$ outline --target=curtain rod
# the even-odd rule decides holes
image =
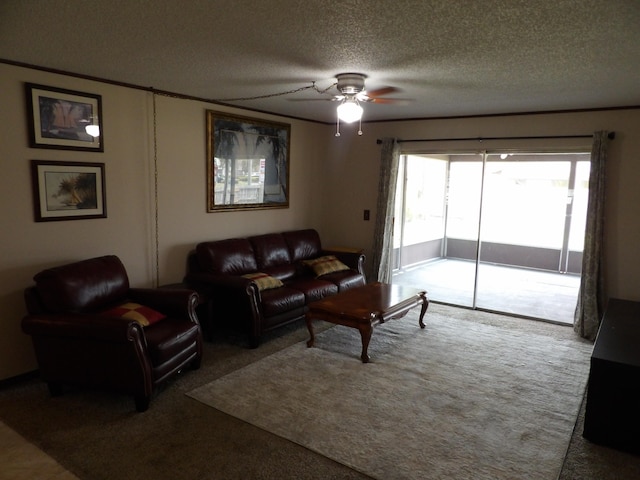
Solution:
[[[473,137],[451,138],[427,139],[421,139],[397,140],[398,143],[421,142],[448,141],[477,141],[481,142],[485,140],[520,140],[543,139],[561,139],[584,138],[592,138],[594,135],[560,135],[556,136],[528,136],[506,137]],[[612,140],[615,139],[615,132],[609,132],[608,138]],[[377,145],[382,143],[382,139],[377,139],[376,141]]]

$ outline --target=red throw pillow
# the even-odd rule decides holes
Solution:
[[[149,326],[165,318],[165,315],[149,307],[133,302],[128,302],[103,312],[106,315],[121,317],[126,319],[133,320],[144,326]]]

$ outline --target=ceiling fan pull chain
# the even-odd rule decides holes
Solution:
[[[335,136],[338,137],[340,137],[339,124],[339,117],[337,117],[336,126],[336,132]]]
[[[360,136],[362,136],[363,133],[362,130],[361,117],[359,120],[359,129],[357,133]]]

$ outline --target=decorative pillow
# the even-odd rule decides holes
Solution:
[[[309,266],[313,270],[317,277],[331,273],[340,271],[349,270],[349,267],[336,258],[334,255],[329,255],[310,260],[306,260],[302,262]]]
[[[165,315],[153,309],[134,302],[129,302],[103,312],[105,315],[116,316],[135,321],[144,326],[149,326],[165,318]]]
[[[242,277],[253,281],[257,286],[259,291],[276,288],[280,287],[284,285],[282,281],[276,278],[264,273],[258,272],[259,273],[254,273],[242,275]]]

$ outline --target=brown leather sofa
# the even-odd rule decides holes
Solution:
[[[266,332],[282,325],[302,319],[309,303],[351,288],[365,285],[364,256],[360,251],[332,250],[323,250],[318,232],[312,229],[306,229],[199,243],[188,258],[185,282],[189,287],[198,290],[209,303],[208,318],[204,327],[210,331],[216,324],[227,324],[248,333],[250,346],[254,348],[258,346],[261,336]],[[320,275],[314,270],[319,264],[336,266],[337,270]],[[268,285],[264,289],[260,282],[266,278]]]
[[[117,391],[133,395],[137,411],[145,411],[157,386],[185,367],[196,369],[200,366],[202,351],[202,332],[194,311],[199,297],[193,290],[162,290],[130,287],[126,271],[118,256],[108,255],[45,270],[34,276],[36,285],[25,289],[25,300],[28,314],[22,321],[22,330],[31,336],[41,376],[47,383],[52,396],[61,394],[63,385],[69,384]]]

